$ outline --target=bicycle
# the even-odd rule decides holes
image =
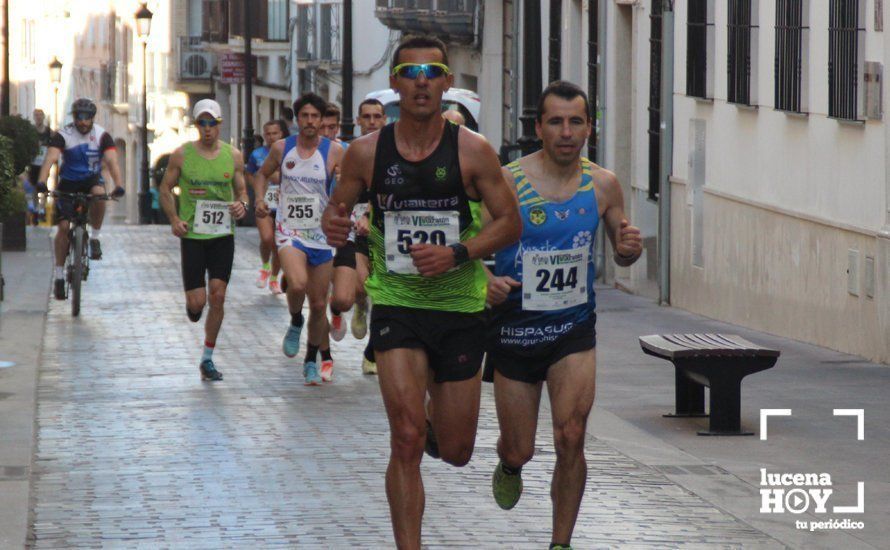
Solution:
[[[72,316],[77,317],[80,312],[80,307],[82,284],[88,279],[90,258],[89,249],[89,238],[86,227],[88,222],[89,205],[92,200],[117,200],[117,198],[108,194],[96,195],[89,193],[52,191],[51,195],[55,198],[68,199],[73,201],[73,218],[69,220],[68,238],[69,242],[69,251],[65,263],[66,294],[71,296]]]

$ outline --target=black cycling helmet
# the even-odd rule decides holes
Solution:
[[[85,113],[89,114],[91,118],[95,116],[97,112],[97,108],[95,104],[91,99],[85,98],[81,98],[73,101],[71,108],[71,114],[75,115],[79,113]]]

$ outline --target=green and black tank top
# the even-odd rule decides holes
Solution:
[[[432,154],[422,161],[412,162],[403,158],[396,149],[394,122],[381,129],[377,144],[370,194],[371,223],[369,236],[371,272],[365,286],[374,304],[446,311],[474,313],[484,310],[487,280],[480,260],[468,262],[436,277],[422,277],[413,270],[408,248],[414,243],[449,244],[466,241],[478,234],[481,228],[481,204],[467,196],[462,179],[458,151],[459,126],[446,122],[440,142]]]

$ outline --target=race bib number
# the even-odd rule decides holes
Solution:
[[[522,254],[522,274],[523,280],[522,309],[528,311],[549,311],[563,309],[586,303],[588,298],[587,275],[589,256],[589,248],[578,248],[569,250],[549,251],[530,251]]]
[[[459,215],[458,211],[402,211],[396,212],[388,211],[384,213],[385,229],[385,245],[386,267],[389,272],[401,274],[419,274],[410,257],[410,247],[414,244],[429,244],[446,246],[460,242]]]
[[[204,235],[226,235],[232,233],[231,216],[229,210],[229,203],[222,201],[197,200],[194,221],[192,229],[194,233]]]
[[[316,195],[288,195],[283,202],[283,217],[285,227],[291,230],[299,230],[319,228],[321,224],[321,215],[320,198]]]
[[[277,210],[278,206],[279,196],[279,185],[269,185],[265,193],[264,198],[269,210]]]

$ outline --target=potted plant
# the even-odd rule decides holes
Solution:
[[[7,138],[3,148],[6,154],[0,164],[0,207],[0,220],[3,224],[2,250],[24,250],[26,245],[25,233],[26,219],[26,208],[23,192],[19,187],[16,176],[24,171],[39,151],[39,137],[35,128],[29,121],[17,115],[0,117],[0,136]]]

